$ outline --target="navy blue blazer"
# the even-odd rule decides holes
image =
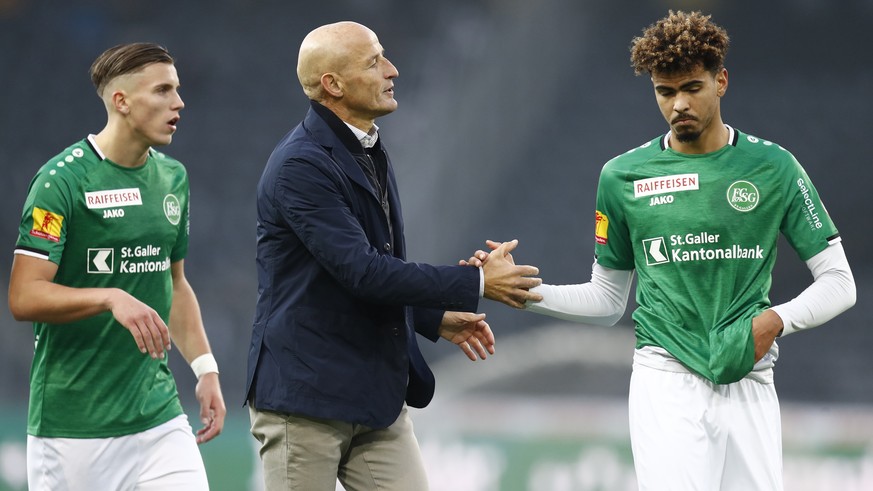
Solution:
[[[417,345],[416,331],[436,342],[438,329],[444,310],[475,312],[479,301],[479,273],[476,268],[461,266],[436,266],[406,261],[401,210],[394,174],[389,161],[387,181],[391,228],[376,193],[352,153],[363,154],[363,149],[349,128],[327,108],[313,102],[304,120],[280,141],[268,160],[257,189],[257,248],[258,296],[247,368],[247,400],[254,408],[350,422],[381,429],[395,422],[405,400],[412,407],[426,407],[434,393],[434,378]]]

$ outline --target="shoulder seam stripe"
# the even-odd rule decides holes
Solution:
[[[14,254],[18,254],[44,259],[49,259],[50,255],[45,251],[33,248],[19,246],[14,250]]]

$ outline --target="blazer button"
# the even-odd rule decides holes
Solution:
[[[383,248],[386,252],[390,252],[391,250],[391,244],[386,242],[383,246]]]
[[[393,332],[394,336],[399,336],[400,334],[400,329],[395,327],[394,329],[393,327]]]

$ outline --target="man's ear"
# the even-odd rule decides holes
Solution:
[[[112,105],[115,109],[115,110],[124,115],[129,114],[130,110],[126,93],[122,90],[117,90],[112,93],[111,98]]]
[[[342,97],[343,93],[343,84],[341,79],[335,73],[324,73],[320,80],[322,86],[326,93],[336,98]]]
[[[723,68],[716,74],[715,78],[717,86],[717,95],[720,97],[724,96],[727,90],[728,86],[728,74],[727,69]]]

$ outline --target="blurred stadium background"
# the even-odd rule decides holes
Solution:
[[[254,269],[254,187],[273,144],[304,115],[307,105],[294,75],[298,44],[313,27],[338,20],[356,20],[373,28],[401,74],[395,85],[399,111],[379,121],[400,181],[411,260],[450,264],[482,247],[484,239],[521,239],[516,261],[538,265],[547,283],[586,282],[592,257],[593,202],[597,175],[604,161],[665,131],[647,78],[633,76],[627,53],[630,40],[669,9],[704,10],[731,33],[730,88],[722,108],[726,123],[787,147],[804,164],[840,228],[858,286],[859,305],[827,326],[784,339],[776,374],[784,412],[786,490],[873,489],[873,335],[871,328],[871,162],[865,143],[873,132],[873,65],[869,56],[872,0],[673,1],[589,0],[449,0],[438,2],[392,0],[300,2],[273,0],[214,0],[210,2],[0,0],[0,203],[0,240],[8,246],[8,260],[0,262],[0,284],[6,286],[20,212],[29,181],[39,165],[70,143],[102,128],[105,114],[88,81],[89,64],[104,48],[127,41],[153,41],[166,45],[176,58],[186,107],[173,145],[165,150],[189,167],[193,205],[188,277],[198,294],[219,365],[230,416],[224,436],[202,448],[214,490],[258,490],[257,456],[242,403],[243,378],[256,287]],[[611,330],[573,325],[482,301],[498,339],[496,357],[472,364],[445,343],[425,347],[439,382],[434,404],[414,415],[434,491],[617,491],[635,489],[626,425],[626,395],[633,344],[629,315]],[[32,331],[0,308],[0,491],[24,490],[24,437]],[[811,278],[785,243],[774,276],[773,302],[790,300]],[[195,414],[192,374],[178,355],[171,360],[188,414]]]

